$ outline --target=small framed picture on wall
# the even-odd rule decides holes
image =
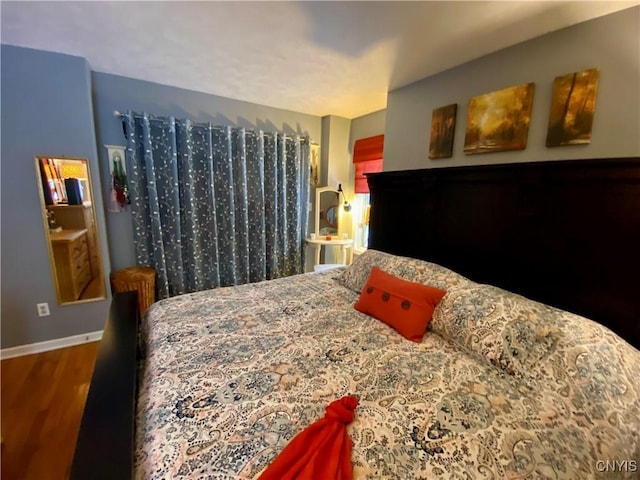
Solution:
[[[546,142],[547,147],[590,144],[591,139],[592,125],[594,116],[599,77],[599,70],[594,68],[589,70],[559,76],[554,79],[550,113]]]
[[[456,120],[457,103],[433,109],[431,126],[429,156],[430,159],[435,159],[448,158],[452,157],[453,151],[453,144]]]
[[[313,142],[310,146],[310,184],[313,186],[318,186],[320,179],[320,148],[319,144],[313,144]]]

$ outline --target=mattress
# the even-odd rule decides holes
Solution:
[[[255,479],[297,433],[323,416],[326,405],[347,394],[359,398],[354,421],[347,428],[353,443],[353,479],[457,478],[486,479],[529,478],[636,478],[640,447],[640,352],[603,326],[573,314],[549,307],[488,285],[480,285],[442,267],[426,262],[370,251],[345,268],[177,296],[154,304],[143,319],[141,336],[145,353],[141,367],[136,419],[135,477],[139,479]],[[421,343],[410,342],[384,323],[352,308],[373,264],[394,275],[447,290]]]

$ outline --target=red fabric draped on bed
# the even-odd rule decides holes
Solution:
[[[351,460],[352,442],[348,435],[346,427],[354,418],[358,399],[353,396],[346,396],[332,402],[326,409],[325,416],[308,427],[293,438],[280,454],[267,468],[258,480],[352,480],[352,467]]]

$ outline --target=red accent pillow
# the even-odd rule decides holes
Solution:
[[[431,320],[434,309],[447,292],[444,290],[398,278],[384,271],[377,267],[373,266],[369,277],[354,308],[359,311],[374,317],[389,325],[406,338],[415,342],[421,342],[427,327]]]

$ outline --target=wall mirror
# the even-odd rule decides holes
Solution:
[[[87,159],[62,157],[37,156],[35,159],[38,189],[40,195],[43,223],[54,283],[58,301],[61,305],[105,299],[104,270],[97,231],[90,172]]]
[[[315,234],[321,237],[329,235],[334,236],[338,235],[339,228],[340,208],[340,194],[339,190],[332,187],[318,187],[316,191],[315,216]]]

